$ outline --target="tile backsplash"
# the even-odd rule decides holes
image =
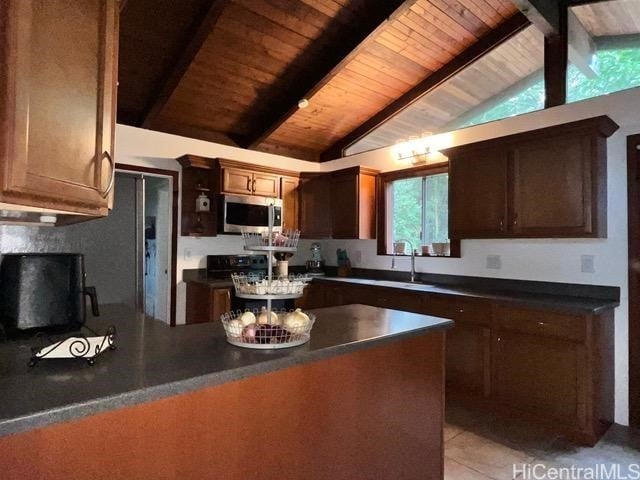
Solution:
[[[73,227],[58,228],[52,227],[41,227],[0,225],[0,255],[7,253],[19,252],[56,253],[77,252],[81,250],[81,239],[79,235],[75,234]]]

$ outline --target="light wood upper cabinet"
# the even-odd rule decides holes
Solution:
[[[269,197],[280,197],[280,178],[279,176],[266,173],[254,173],[252,181],[252,193],[255,195]]]
[[[221,189],[223,193],[232,193],[270,197],[279,197],[280,193],[280,177],[277,175],[236,168],[222,167],[222,184]]]
[[[450,237],[456,239],[473,238],[528,237],[548,238],[553,237],[606,237],[607,217],[607,193],[606,140],[618,127],[610,118],[603,116],[449,149],[443,152],[449,159],[450,216]]]
[[[222,191],[226,193],[234,193],[251,195],[252,191],[253,172],[247,170],[232,168],[223,168],[222,183]]]
[[[78,3],[65,0],[5,0],[0,8],[0,32],[3,48],[0,54],[3,74],[0,79],[0,119],[3,127],[0,131],[0,203],[96,215],[106,215],[111,204],[115,164],[113,154],[116,88],[118,14],[116,0],[86,0]]]
[[[299,179],[295,177],[281,177],[281,196],[283,203],[283,229],[299,229],[299,189]]]

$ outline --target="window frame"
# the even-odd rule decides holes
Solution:
[[[378,177],[378,181],[377,210],[378,214],[377,251],[377,256],[392,256],[393,254],[387,253],[387,232],[390,219],[387,216],[387,202],[391,184],[393,181],[419,177],[430,176],[449,172],[449,167],[448,162],[440,162],[438,163],[424,165],[381,173]],[[450,255],[445,257],[440,257],[432,256],[435,258],[461,258],[460,240],[456,239],[450,239]],[[396,256],[411,256],[409,254]]]

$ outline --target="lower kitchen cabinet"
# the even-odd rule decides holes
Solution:
[[[186,324],[190,324],[219,321],[222,314],[231,311],[231,288],[213,288],[204,284],[188,282],[186,289]]]
[[[454,327],[447,331],[446,352],[446,388],[455,395],[463,395],[488,398],[491,394],[491,332],[488,327],[462,321],[456,321]]]
[[[537,309],[514,306],[502,302],[459,295],[439,294],[357,284],[318,281],[311,284],[313,302],[307,302],[303,308],[360,303],[375,306],[422,313],[452,319],[456,324],[447,331],[446,350],[446,381],[448,398],[466,402],[473,406],[480,404],[503,414],[523,417],[544,425],[574,441],[589,445],[595,444],[613,422],[614,378],[614,333],[613,310],[598,314],[572,314],[550,309]]]
[[[309,309],[321,308],[327,306],[325,298],[325,286],[317,283],[310,283],[305,288],[303,292],[303,296],[295,300],[295,304],[296,308]]]
[[[613,421],[614,409],[614,326],[612,310],[598,315],[577,315],[496,305],[494,309],[492,354],[494,402],[497,408],[507,411],[516,411],[551,426],[575,441],[591,445],[595,444]]]
[[[454,327],[447,331],[446,358],[446,382],[448,391],[456,396],[463,396],[475,398],[488,398],[491,393],[491,306],[489,302],[461,297],[431,294],[423,296],[422,311],[427,314],[451,319],[455,321]]]
[[[585,346],[571,341],[508,331],[498,331],[495,335],[494,385],[496,401],[508,408],[516,407],[520,410],[535,416],[543,417],[551,422],[557,422],[570,428],[585,427],[586,378],[583,372],[587,371]]]

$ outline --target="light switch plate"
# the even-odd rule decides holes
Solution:
[[[501,268],[501,256],[499,255],[487,255],[486,260],[486,268],[489,269],[500,270]]]
[[[584,273],[595,273],[595,256],[593,255],[581,255],[581,272]]]

